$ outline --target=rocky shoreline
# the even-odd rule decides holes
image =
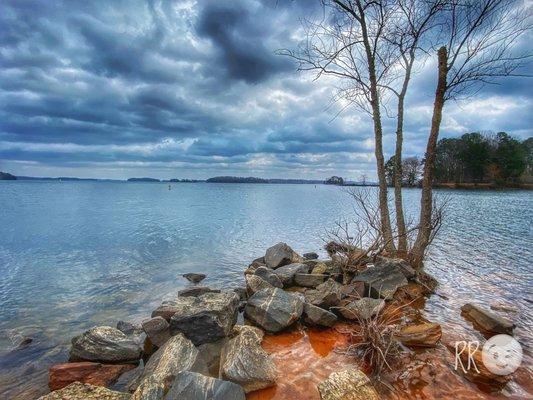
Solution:
[[[206,275],[192,273],[183,275],[194,285],[179,292],[175,299],[165,301],[140,325],[119,321],[116,327],[102,326],[95,327],[72,339],[69,362],[53,366],[49,373],[50,394],[40,397],[41,400],[119,399],[146,400],[206,399],[222,400],[245,399],[247,394],[276,385],[280,377],[277,365],[262,346],[265,335],[277,335],[298,325],[306,329],[330,329],[342,324],[349,329],[350,347],[338,350],[353,358],[353,366],[333,372],[315,388],[322,400],[361,399],[380,399],[379,388],[374,387],[375,366],[368,359],[368,352],[352,351],[364,349],[364,330],[381,328],[398,354],[410,348],[431,348],[437,346],[442,337],[440,324],[425,320],[413,309],[413,303],[433,293],[438,282],[422,270],[415,270],[404,260],[379,256],[369,258],[355,270],[347,270],[329,247],[331,259],[320,260],[316,253],[305,253],[302,257],[284,242],[267,249],[264,256],[252,261],[244,272],[244,286],[220,291],[200,284]],[[463,307],[463,314],[486,332],[511,334],[515,326],[512,322],[476,305],[468,304]],[[511,376],[497,376],[484,368],[464,374],[466,378],[474,382],[505,384]],[[444,343],[451,351],[455,351],[452,343]],[[119,386],[123,391],[108,389]]]

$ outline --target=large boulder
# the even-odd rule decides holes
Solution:
[[[267,249],[264,259],[267,267],[274,269],[288,264],[301,262],[304,259],[296,253],[292,248],[285,243],[281,242]]]
[[[142,322],[142,326],[145,332],[150,340],[155,346],[160,347],[171,337],[170,332],[170,324],[162,317],[158,316]]]
[[[371,384],[369,378],[361,371],[355,368],[329,374],[329,377],[318,385],[321,400],[379,400],[379,395]]]
[[[278,332],[286,328],[291,325],[299,319],[303,311],[304,302],[301,295],[297,294],[290,294],[278,288],[273,289],[264,289],[257,292],[249,298],[245,310],[245,316],[255,324],[270,332]]]
[[[131,394],[118,392],[109,390],[103,387],[96,386],[79,382],[75,382],[63,388],[41,397],[37,400],[128,400],[131,398]]]
[[[198,373],[185,371],[179,373],[173,383],[171,388],[164,398],[166,400],[245,400],[245,394],[242,387],[234,383],[214,378],[208,377]]]
[[[177,334],[169,339],[166,343],[151,356],[146,365],[140,380],[141,382],[134,394],[133,398],[141,400],[148,399],[160,399],[165,391],[169,388],[172,382],[180,371],[197,370],[204,367],[200,365],[199,352],[190,340],[181,334]]]
[[[256,275],[250,274],[246,274],[245,277],[246,284],[247,290],[247,294],[250,296],[263,289],[273,289],[274,287],[269,283],[262,278]]]
[[[260,329],[249,326],[241,326],[238,334],[227,343],[222,350],[220,370],[220,377],[227,380],[234,382],[242,386],[246,393],[268,387],[274,385],[277,375],[276,367],[273,361],[260,345],[263,337],[263,333]]]
[[[417,274],[415,269],[411,267],[411,265],[406,261],[400,258],[391,258],[380,256],[378,256],[374,262],[376,267],[383,268],[389,268],[396,269],[400,270],[407,279],[411,280],[415,278]]]
[[[442,334],[441,326],[436,323],[428,323],[430,322],[413,325],[409,325],[401,329],[399,333],[395,335],[395,338],[403,344],[407,346],[418,347],[435,347],[438,342],[441,338]]]
[[[328,275],[322,274],[309,274],[297,273],[294,277],[294,281],[298,286],[314,288],[323,283],[328,279]]]
[[[283,286],[282,282],[278,276],[274,273],[272,269],[265,267],[258,267],[255,272],[255,275],[258,276],[269,283],[270,284],[275,287],[282,288]]]
[[[468,318],[472,320],[484,330],[489,332],[512,335],[515,325],[513,322],[505,318],[499,316],[488,310],[468,302],[461,309],[464,315]]]
[[[306,324],[313,326],[319,326],[330,327],[334,325],[337,320],[337,316],[333,313],[308,303],[304,304],[304,320]]]
[[[365,270],[359,273],[353,278],[352,282],[364,282],[365,286],[365,293],[370,294],[371,297],[378,298],[391,299],[399,288],[408,284],[408,281],[402,269],[395,264],[383,264],[369,267]]]
[[[277,268],[274,272],[280,279],[284,287],[288,287],[294,284],[294,278],[295,274],[300,273],[308,273],[310,268],[308,265],[301,263],[293,263]]]
[[[333,307],[338,306],[343,297],[342,290],[342,285],[332,279],[330,279],[325,282],[317,286],[316,289],[308,290],[305,293],[305,297],[307,302],[313,305],[326,309]]]
[[[134,369],[136,365],[130,364],[105,364],[90,362],[74,362],[72,363],[65,363],[52,366],[49,371],[49,387],[51,391],[61,389],[76,381],[91,384],[97,386],[102,386],[107,387],[116,381],[122,373]]]
[[[89,361],[116,363],[138,362],[141,356],[141,349],[135,341],[117,329],[107,326],[95,327],[72,339],[72,346],[70,352],[70,357],[72,361],[80,361],[84,360]]]
[[[370,319],[381,311],[385,305],[385,301],[382,299],[375,299],[366,297],[361,299],[353,301],[342,307],[339,307],[339,311],[344,318],[351,320],[366,319]]]

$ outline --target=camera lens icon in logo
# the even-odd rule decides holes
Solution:
[[[487,369],[494,374],[499,375],[507,375],[513,373],[521,364],[523,353],[521,346],[518,341],[511,336],[502,334],[491,337],[484,345],[482,351],[482,361]]]

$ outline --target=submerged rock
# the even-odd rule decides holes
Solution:
[[[515,325],[513,322],[505,318],[499,316],[492,312],[471,303],[466,303],[461,309],[465,315],[476,323],[483,329],[490,332],[512,335]]]
[[[196,284],[196,283],[200,283],[202,281],[206,278],[206,275],[205,274],[197,273],[187,273],[182,275],[182,277],[186,278],[189,281]]]
[[[305,291],[305,297],[307,302],[313,305],[326,309],[337,306],[340,302],[342,298],[342,285],[332,279],[330,279],[325,282],[317,286],[316,289]]]
[[[75,382],[60,390],[55,391],[39,398],[38,400],[129,400],[132,396],[128,393],[123,393],[109,390],[105,388],[79,382]]]
[[[179,373],[173,383],[171,388],[164,398],[166,400],[245,400],[245,394],[243,390],[239,385],[226,381],[205,376],[201,374],[192,372],[185,371]]]
[[[350,369],[342,371],[331,373],[327,379],[318,385],[321,400],[379,400],[379,395],[371,384],[369,378],[361,371],[357,369]]]
[[[280,279],[272,270],[266,267],[260,267],[256,268],[255,275],[258,276],[267,282],[271,285],[279,288],[283,287],[282,281]]]
[[[107,326],[95,327],[72,339],[72,346],[70,352],[70,356],[71,360],[76,361],[83,360],[116,363],[138,362],[141,355],[141,349],[136,342],[117,329]]]
[[[291,325],[299,319],[303,311],[304,302],[300,294],[290,294],[280,289],[276,288],[274,289],[264,289],[257,292],[249,298],[245,310],[245,315],[248,319],[269,332],[278,332],[286,328]]]
[[[277,268],[274,272],[280,279],[284,287],[288,287],[294,284],[294,278],[295,274],[300,273],[308,273],[310,268],[308,265],[300,263],[293,263]]]
[[[236,337],[229,340],[222,350],[220,370],[220,377],[240,385],[246,393],[268,387],[274,385],[277,375],[276,367],[273,361],[260,345],[263,337],[263,333],[260,329],[249,326],[241,326]]]
[[[304,304],[304,320],[306,324],[313,326],[317,325],[319,326],[330,327],[334,325],[337,320],[337,316],[333,313],[308,303]]]
[[[224,292],[220,293],[208,293],[198,297],[186,297],[177,299],[174,310],[175,311],[170,320],[170,327],[172,332],[181,332],[196,345],[219,340],[230,333],[237,320],[237,315],[239,302],[239,298],[237,294],[233,292]]]
[[[91,384],[97,386],[102,386],[107,387],[116,381],[122,373],[134,369],[136,365],[130,364],[105,364],[90,362],[75,362],[73,363],[65,363],[52,366],[49,371],[49,387],[51,391],[61,389],[76,381]]]
[[[190,296],[195,297],[208,293],[220,293],[220,289],[211,289],[210,287],[206,286],[195,286],[193,287],[185,288],[185,289],[178,291],[178,296],[181,297],[186,297]]]
[[[267,267],[275,269],[288,264],[301,262],[303,260],[290,246],[285,243],[281,242],[267,249],[264,259]]]
[[[420,347],[435,347],[442,336],[441,326],[436,323],[420,323],[422,324],[410,325],[402,328],[395,338],[403,344],[407,346]]]
[[[385,301],[382,299],[375,299],[366,297],[361,299],[353,301],[343,307],[339,307],[339,311],[344,318],[352,320],[363,319],[369,319],[376,315],[383,309],[385,305]]]
[[[162,317],[158,316],[142,322],[142,326],[145,332],[151,341],[155,346],[160,347],[171,337],[170,332],[170,326],[168,322]]]
[[[307,274],[297,273],[294,277],[294,281],[297,285],[305,287],[310,287],[314,288],[323,283],[328,279],[328,275],[322,274]]]
[[[401,268],[394,264],[381,264],[383,265],[370,267],[356,275],[351,282],[364,282],[365,286],[365,293],[370,294],[371,297],[378,298],[392,299],[397,289],[408,284],[408,282]]]

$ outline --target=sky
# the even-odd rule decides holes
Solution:
[[[293,60],[278,54],[278,49],[295,49],[303,38],[302,20],[321,18],[322,12],[319,0],[215,0],[149,1],[1,0],[0,12],[0,170],[18,175],[41,176],[68,176],[122,179],[131,177],[180,178],[200,179],[221,175],[323,179],[336,174],[355,181],[363,175],[375,180],[374,140],[371,120],[364,112],[332,101],[339,82],[331,78],[315,80],[312,74],[298,71]],[[533,93],[529,78],[509,78],[496,85],[486,86],[474,96],[446,104],[440,137],[456,137],[471,131],[506,131],[521,140],[533,136]],[[404,150],[406,156],[423,155],[431,117],[436,65],[431,56],[417,70],[407,101]],[[393,153],[395,120],[384,114],[384,150],[388,158]],[[533,73],[531,65],[525,73]]]

